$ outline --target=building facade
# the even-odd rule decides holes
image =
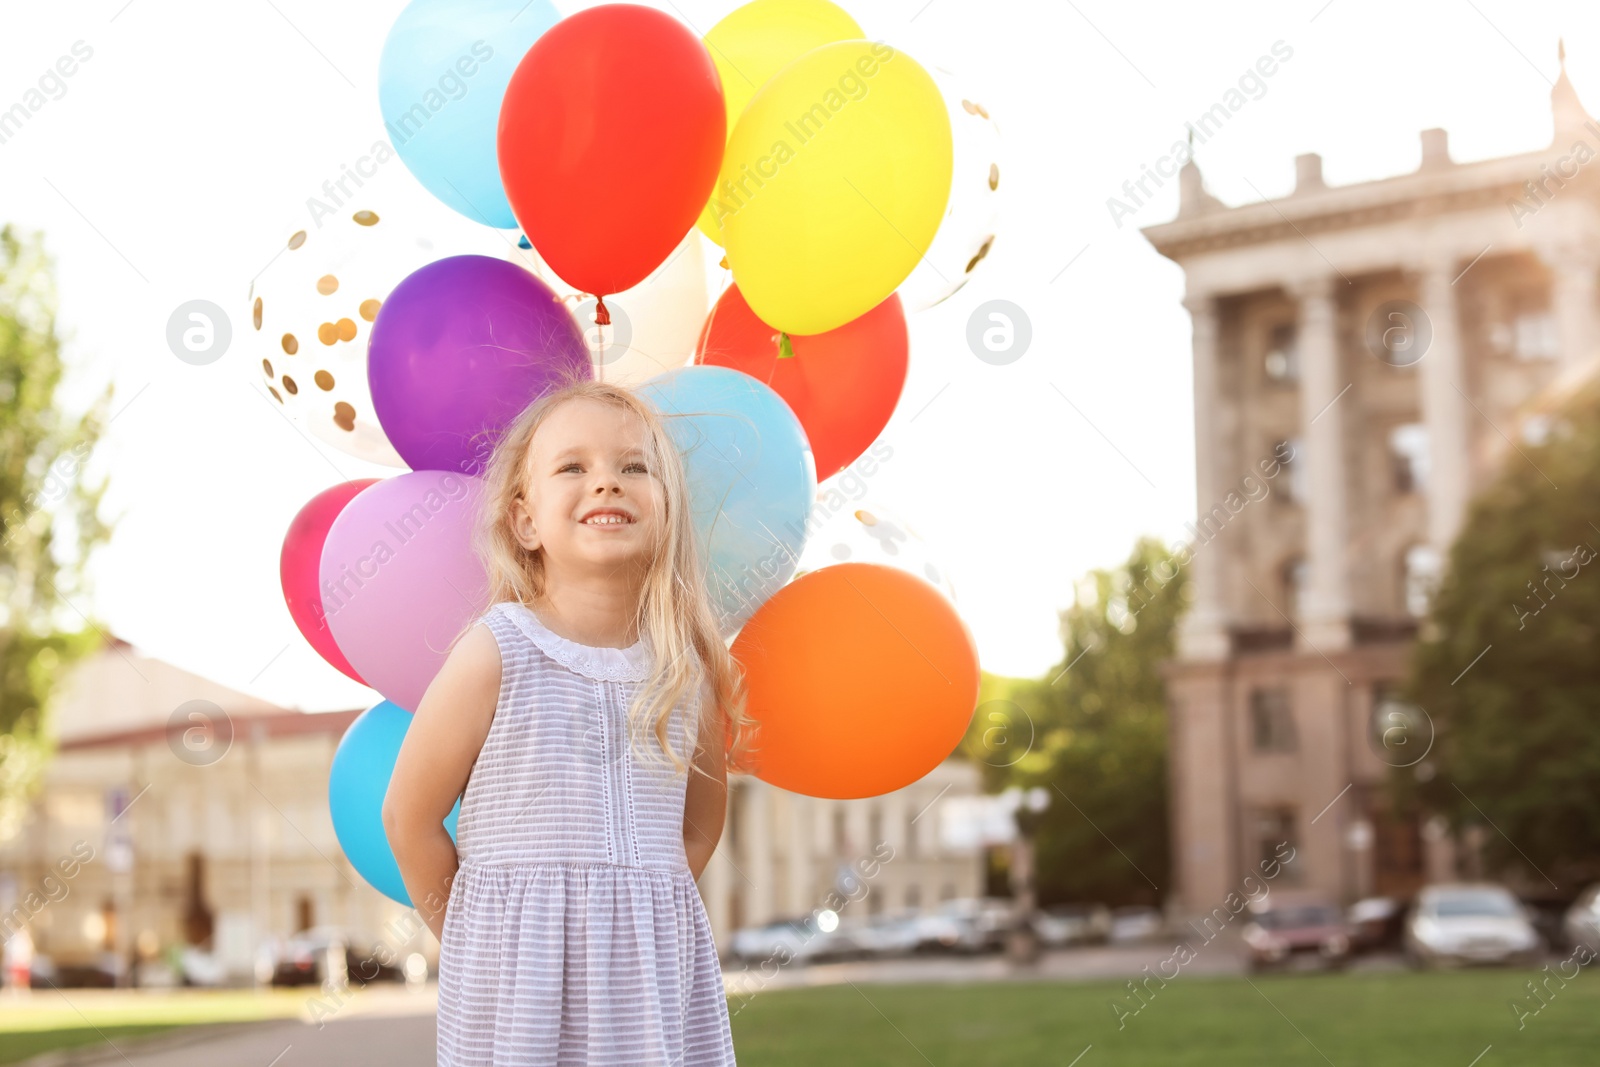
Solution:
[[[728,821],[717,851],[698,883],[720,948],[726,954],[731,931],[776,921],[801,918],[837,900],[849,901],[837,910],[842,924],[856,924],[882,912],[931,911],[945,900],[983,896],[987,859],[982,845],[952,841],[946,830],[947,800],[981,793],[979,769],[967,759],[949,758],[915,783],[882,796],[853,800],[820,799],[789,792],[749,775],[729,775]]]
[[[416,951],[435,964],[438,951],[430,933],[404,920],[409,910],[366,884],[338,847],[327,799],[328,773],[340,739],[360,710],[311,715],[257,700],[152,657],[113,637],[105,647],[69,671],[51,719],[58,750],[20,834],[0,846],[0,939],[26,924],[35,948],[59,966],[100,966],[130,976],[134,962],[154,964],[176,946],[197,945],[212,952],[234,982],[251,982],[264,944],[319,925],[342,927],[356,944],[372,948],[382,941],[402,958]]]
[[[1413,173],[1346,186],[1326,186],[1317,154],[1297,157],[1295,191],[1277,200],[1227,207],[1208,194],[1192,158],[1181,170],[1178,218],[1142,230],[1154,247],[1183,267],[1192,322],[1198,510],[1188,562],[1194,595],[1168,672],[1176,908],[1190,914],[1210,911],[1284,841],[1297,849],[1285,877],[1344,901],[1376,893],[1408,893],[1426,881],[1456,876],[1462,856],[1439,822],[1396,819],[1385,807],[1382,784],[1393,766],[1426,777],[1432,730],[1425,711],[1396,699],[1427,601],[1472,493],[1542,430],[1529,401],[1587,373],[1600,349],[1595,293],[1600,237],[1600,126],[1585,111],[1564,71],[1551,92],[1554,136],[1545,150],[1470,163],[1451,160],[1444,129],[1422,131],[1420,167]]]
[[[112,640],[69,672],[50,722],[59,748],[20,835],[0,843],[0,942],[25,926],[37,950],[59,966],[103,966],[130,974],[135,961],[155,961],[177,946],[198,945],[214,954],[236,983],[253,981],[263,945],[318,925],[339,927],[360,951],[385,946],[399,959],[418,952],[436,970],[439,944],[409,909],[368,885],[343,854],[332,825],[326,784],[338,743],[361,709],[316,714],[287,709],[246,696]],[[885,909],[930,909],[946,898],[981,895],[986,860],[981,846],[944,844],[944,800],[981,791],[975,766],[951,758],[914,784],[881,797],[837,802],[792,794],[749,776],[731,775],[727,821],[718,848],[699,883],[718,948],[725,954],[735,928],[805,915],[841,898],[840,922],[853,923]]]

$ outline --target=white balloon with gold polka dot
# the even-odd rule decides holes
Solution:
[[[363,460],[404,469],[408,467],[389,442],[375,415],[367,379],[367,342],[379,308],[392,289],[409,274],[440,256],[432,241],[392,213],[375,205],[350,202],[342,209],[288,235],[280,252],[250,286],[250,321],[260,361],[255,371],[270,395],[290,418],[320,439]]]
[[[561,295],[584,334],[597,380],[633,386],[692,361],[696,344],[710,306],[704,248],[711,243],[692,227],[671,255],[637,286],[604,298],[612,323],[607,326],[594,325],[596,302],[593,297],[576,291],[553,271],[536,250],[511,247],[506,257],[524,266]]]
[[[930,66],[929,70],[946,101],[952,132],[953,163],[951,192],[941,224],[926,254],[897,290],[907,311],[920,311],[942,302],[963,287],[991,252],[999,224],[1003,142],[998,128],[976,86],[941,66]]]
[[[837,488],[824,481],[821,486],[794,580],[809,572],[842,562],[867,562],[892,566],[918,576],[936,587],[954,606],[956,598],[953,580],[915,528],[900,515],[874,502],[846,500]]]

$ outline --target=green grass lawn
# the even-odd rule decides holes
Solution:
[[[0,1064],[15,1063],[43,1052],[110,1040],[118,1045],[186,1025],[235,1022],[292,1017],[303,1013],[309,993],[299,990],[147,993],[132,991],[111,995],[84,995],[82,990],[35,990],[28,1001],[0,1001]]]
[[[121,1047],[123,1042],[154,1035],[174,1029],[169,1025],[146,1026],[107,1026],[99,1029],[84,1027],[49,1030],[0,1033],[0,1064],[11,1064],[45,1052],[101,1043],[108,1040]]]
[[[1248,979],[1179,976],[1155,992],[1140,1014],[1119,1021],[1109,1002],[1130,996],[1124,984],[997,983],[981,985],[861,985],[768,991],[729,1004],[740,1067],[843,1067],[856,1064],[957,1067],[1039,1064],[1066,1067],[1090,1045],[1076,1067],[1164,1064],[1201,1065],[1440,1065],[1466,1067],[1492,1045],[1477,1067],[1600,1063],[1600,969],[1590,965],[1564,986],[1549,982],[1556,996],[1520,1030],[1509,1001],[1528,995],[1524,985],[1534,972],[1503,970],[1432,973],[1305,974]]]

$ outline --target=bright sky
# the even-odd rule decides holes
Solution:
[[[1600,108],[1600,7],[1577,0],[1534,5],[1493,0],[1278,0],[1228,3],[998,0],[848,0],[844,5],[872,36],[962,75],[1004,133],[1000,236],[972,283],[945,304],[912,316],[913,366],[899,410],[883,436],[894,450],[863,496],[907,519],[950,574],[985,669],[1014,676],[1044,672],[1061,654],[1056,615],[1084,570],[1120,561],[1143,532],[1175,540],[1194,510],[1189,318],[1181,306],[1182,276],[1136,230],[1176,214],[1175,180],[1118,229],[1106,206],[1281,39],[1294,53],[1198,155],[1209,189],[1229,205],[1288,193],[1296,153],[1320,151],[1330,185],[1381,178],[1416,168],[1421,128],[1445,126],[1458,161],[1529,151],[1548,143],[1557,36],[1565,34],[1571,77],[1592,112]],[[382,136],[375,82],[380,48],[400,0],[356,4],[285,0],[92,0],[71,4],[8,4],[0,44],[0,111],[15,103],[81,39],[94,53],[0,153],[0,220],[44,231],[57,264],[75,404],[115,378],[119,413],[96,461],[112,473],[106,513],[125,514],[109,547],[95,559],[93,609],[141,650],[265,699],[313,710],[366,706],[376,698],[323,663],[297,633],[281,598],[276,565],[284,529],[306,499],[343,479],[397,474],[309,441],[264,400],[245,294],[307,212],[305,201]],[[502,249],[499,237],[441,206],[394,160],[370,184],[429,228],[442,255]],[[177,360],[164,342],[168,315],[189,299],[212,300],[233,315],[234,345],[220,362],[196,367]],[[987,299],[1011,300],[1032,320],[1032,346],[1018,361],[1000,367],[976,359],[965,343],[968,316]],[[736,5],[724,0],[659,3],[702,33]]]

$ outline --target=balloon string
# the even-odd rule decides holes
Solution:
[[[595,319],[596,326],[605,326],[611,324],[611,318],[609,312],[604,303],[603,297],[597,295],[597,305]]]

